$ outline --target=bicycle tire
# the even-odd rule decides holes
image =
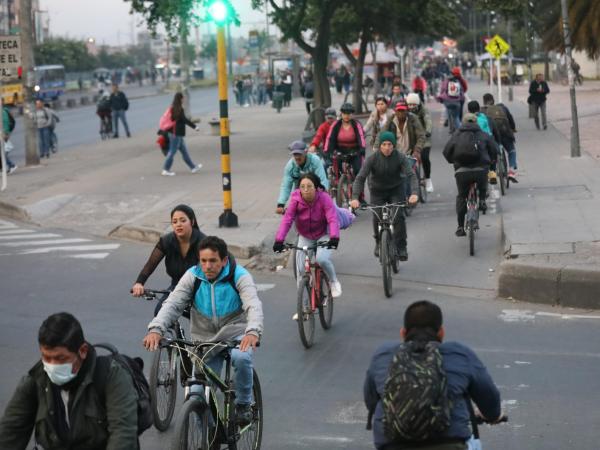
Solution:
[[[259,450],[262,442],[263,422],[263,411],[262,392],[258,376],[255,370],[253,368],[253,402],[252,407],[253,415],[253,419],[251,423],[240,430],[240,434],[235,446],[235,450]]]
[[[177,398],[178,372],[179,359],[175,350],[171,348],[159,348],[154,355],[150,372],[149,381],[149,385],[151,397],[151,405],[153,412],[153,420],[155,428],[162,432],[167,430],[172,420]],[[166,373],[160,369],[166,368]],[[166,356],[166,361],[162,360]]]
[[[467,227],[468,231],[469,245],[469,252],[470,256],[474,256],[475,252],[475,227],[473,223],[474,222],[469,221],[469,223]]]
[[[297,258],[297,250],[298,249],[294,248],[291,253],[292,263],[292,268],[293,272],[294,280],[297,280],[298,273]],[[298,234],[295,241],[295,245],[297,246],[299,241],[299,236]]]
[[[346,197],[347,193],[346,190],[347,178],[345,174],[342,174],[339,179],[338,186],[337,185],[336,203],[338,207],[343,208],[344,206],[344,202],[346,201]]]
[[[299,285],[297,299],[298,328],[301,342],[306,349],[309,349],[314,344],[315,324],[315,318],[311,306],[311,288],[308,277],[305,276]]]
[[[498,182],[500,186],[501,195],[504,196],[506,193],[505,188],[505,184],[504,184],[507,177],[506,166],[504,160],[504,155],[502,152],[500,159],[498,163],[498,169],[499,169],[497,174],[498,178]]]
[[[216,427],[209,427],[212,420],[212,414],[203,398],[195,395],[184,402],[178,415],[172,442],[171,450],[187,450],[191,448],[202,450],[216,450],[220,447],[217,442],[217,431]],[[191,427],[189,422],[192,421]]]
[[[319,294],[320,295],[318,307],[319,313],[319,318],[322,328],[326,330],[330,329],[332,323],[334,304],[334,300],[331,294],[331,290],[328,278],[324,271],[321,271]]]
[[[383,230],[381,234],[380,243],[380,252],[382,272],[384,292],[387,298],[392,297],[392,283],[390,253],[389,255],[391,235],[389,230]]]
[[[424,177],[423,176],[423,169],[421,164],[418,165],[417,174],[417,178],[419,190],[419,201],[424,204],[427,203],[428,196],[426,188],[426,182]]]
[[[329,187],[328,192],[331,198],[337,203],[337,185],[335,177],[333,173],[329,173],[328,176]],[[329,171],[333,170],[330,167]]]
[[[389,241],[389,248],[390,262],[391,268],[394,274],[397,274],[399,271],[399,265],[398,263],[399,261],[397,253],[396,248],[395,242],[392,235]]]

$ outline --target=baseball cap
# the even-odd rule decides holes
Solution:
[[[306,151],[306,145],[303,141],[299,140],[296,140],[289,145],[288,148],[292,154],[304,154]]]
[[[395,107],[395,111],[406,110],[408,110],[408,107],[406,102],[404,101],[400,101],[396,103]]]

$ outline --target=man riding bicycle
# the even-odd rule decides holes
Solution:
[[[277,203],[276,214],[284,214],[285,206],[289,199],[292,191],[297,185],[301,175],[304,173],[314,173],[319,179],[325,190],[329,190],[329,183],[322,160],[315,153],[307,153],[306,144],[302,141],[295,141],[288,146],[292,157],[285,166],[278,199]]]
[[[408,200],[409,204],[416,204],[418,200],[417,193],[418,189],[416,178],[411,176],[412,172],[411,165],[406,154],[396,150],[396,136],[391,132],[381,132],[377,140],[381,143],[378,151],[369,156],[355,180],[353,187],[353,199],[351,203],[352,208],[359,208],[359,203],[358,199],[364,188],[365,181],[368,177],[371,204],[380,206],[389,203],[404,202],[406,197],[405,186],[407,179],[411,180],[411,194]],[[396,246],[398,258],[402,261],[408,260],[406,226],[404,214],[398,212],[394,219],[394,241]],[[373,215],[373,226],[375,242],[375,257],[379,258],[378,225],[377,217]]]
[[[199,264],[191,268],[185,273],[156,316],[148,326],[149,331],[143,341],[144,346],[151,351],[158,349],[160,341],[174,321],[182,315],[187,306],[191,306],[190,320],[191,324],[191,336],[194,341],[206,342],[241,339],[239,347],[230,352],[235,371],[236,403],[237,422],[244,425],[250,423],[252,419],[251,404],[252,400],[253,370],[252,354],[257,345],[263,330],[263,317],[262,304],[257,294],[257,290],[252,277],[247,270],[230,260],[226,243],[218,237],[210,236],[201,241],[199,245]],[[223,363],[223,355],[216,355],[207,364],[219,374]]]
[[[466,201],[471,183],[477,183],[479,194],[479,209],[484,212],[487,208],[485,200],[487,195],[488,173],[491,164],[496,161],[497,149],[491,137],[481,130],[477,123],[477,116],[471,113],[466,113],[463,118],[463,122],[459,129],[450,139],[443,150],[443,154],[447,161],[455,166],[455,176],[458,192],[456,199],[456,208],[458,227],[455,233],[459,237],[467,235],[464,229],[465,215],[468,209]]]
[[[337,116],[334,108],[327,108],[325,111],[325,121],[319,127],[309,147],[308,151],[311,153],[316,153],[318,148],[325,143],[328,134],[332,124],[336,121]]]
[[[412,93],[408,95],[406,100],[410,113],[415,114],[418,118],[425,132],[425,142],[420,155],[425,177],[427,192],[433,192],[433,185],[431,179],[431,171],[430,152],[432,145],[432,138],[431,140],[433,124],[429,110],[423,103],[419,95],[415,93]]]

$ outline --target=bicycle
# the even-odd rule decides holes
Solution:
[[[107,113],[103,114],[99,114],[100,118],[100,135],[102,140],[104,140],[109,139],[112,135],[112,127],[111,114],[105,114]]]
[[[154,414],[154,426],[160,431],[166,431],[171,423],[173,417],[177,396],[178,374],[178,370],[180,370],[182,388],[185,384],[186,379],[185,374],[191,372],[191,363],[187,357],[181,358],[180,354],[169,349],[160,348],[154,353],[152,364],[150,370],[149,383],[151,398],[151,404]],[[144,289],[143,298],[148,301],[157,300],[160,296],[167,295],[171,292],[167,290],[158,290]],[[185,339],[185,334],[178,320],[177,320],[169,330],[169,334],[179,339]]]
[[[477,183],[474,182],[470,184],[467,200],[467,210],[465,218],[465,229],[467,233],[469,242],[469,252],[470,256],[474,256],[475,249],[475,245],[474,241],[475,237],[475,233],[479,228],[479,203]]]
[[[399,269],[398,264],[398,256],[396,250],[396,246],[393,238],[394,222],[399,211],[406,208],[406,202],[399,202],[397,203],[390,203],[383,205],[363,205],[359,209],[368,209],[374,214],[378,221],[378,232],[379,260],[382,270],[384,292],[387,298],[392,297],[392,278],[391,273],[398,273]]]
[[[426,183],[421,162],[420,157],[409,156],[412,165],[413,175],[417,177],[418,193],[419,201],[423,204],[427,202],[427,196]]]
[[[473,407],[469,400],[468,406],[471,419],[470,417],[471,423],[472,433],[471,437],[467,442],[469,449],[478,450],[482,450],[482,445],[480,440],[479,425],[487,424],[488,425],[496,425],[508,422],[508,416],[504,415],[496,422],[490,421],[478,415],[475,415]]]
[[[304,273],[302,279],[298,284],[297,297],[297,302],[298,328],[301,342],[307,350],[314,344],[315,324],[315,314],[318,309],[320,324],[324,330],[330,329],[332,324],[333,312],[334,304],[328,277],[317,262],[315,261],[316,251],[318,247],[326,247],[328,241],[323,241],[311,246],[300,247],[295,244],[289,243],[285,243],[285,248],[304,252]]]
[[[235,403],[235,389],[231,373],[232,366],[231,351],[239,345],[239,340],[216,342],[194,342],[183,339],[174,339],[162,338],[160,347],[182,354],[186,353],[193,362],[191,375],[186,382],[184,402],[177,418],[171,450],[197,449],[206,450],[219,450],[225,444],[228,450],[259,450],[261,445],[263,424],[263,410],[261,388],[257,373],[253,368],[252,411],[252,421],[246,425],[239,425],[236,420]],[[225,363],[225,377],[222,378],[209,367],[204,359],[214,356],[214,351],[223,352]]]
[[[497,164],[497,175],[501,193],[504,196],[506,192],[510,185],[510,180],[508,176],[508,169],[507,156],[506,151],[502,145],[499,145],[499,156]]]
[[[328,169],[328,178],[330,187],[328,191],[331,197],[335,200],[338,207],[347,207],[352,198],[352,185],[354,181],[355,175],[352,167],[351,160],[356,157],[360,157],[359,153],[344,153],[335,151],[332,160],[332,164]],[[341,162],[341,172],[340,169],[340,160]]]

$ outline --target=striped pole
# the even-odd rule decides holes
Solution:
[[[218,80],[220,123],[221,150],[222,185],[223,191],[224,212],[219,216],[219,227],[238,227],[238,219],[232,210],[232,194],[231,179],[229,127],[228,110],[228,89],[226,65],[225,29],[223,25],[217,26],[217,64]]]

